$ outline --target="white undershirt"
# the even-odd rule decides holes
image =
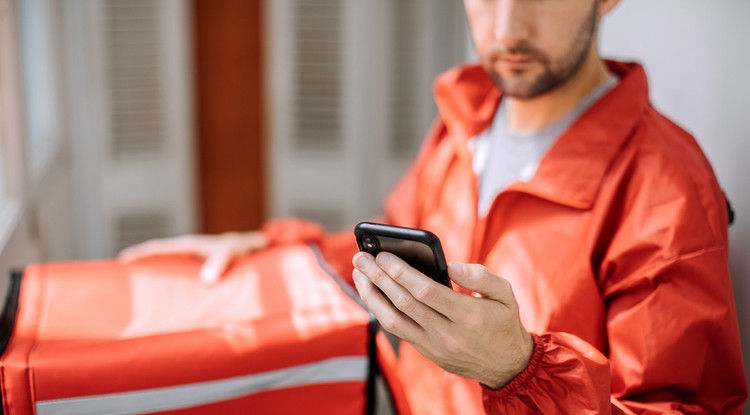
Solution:
[[[507,105],[505,100],[501,101],[491,126],[472,141],[473,149],[473,168],[479,179],[479,192],[478,217],[485,216],[496,196],[514,181],[528,181],[533,177],[542,158],[554,143],[588,108],[617,84],[618,80],[615,76],[610,75],[606,82],[591,93],[562,118],[550,125],[536,132],[519,134],[509,132],[507,126]]]

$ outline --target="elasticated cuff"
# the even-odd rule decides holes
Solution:
[[[531,335],[534,343],[534,347],[531,359],[526,369],[514,378],[508,385],[496,390],[482,385],[483,400],[501,400],[514,395],[520,390],[525,387],[529,380],[535,377],[541,364],[544,353],[544,345],[540,336],[532,333]]]

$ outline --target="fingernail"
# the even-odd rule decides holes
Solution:
[[[388,264],[391,260],[391,254],[385,253],[386,252],[381,252],[376,258],[376,263],[381,266],[384,266]]]
[[[370,265],[371,262],[367,256],[363,254],[360,254],[356,260],[356,266],[359,268],[365,268]]]
[[[465,275],[465,266],[463,263],[455,262],[450,262],[448,265],[449,269],[450,268],[454,275],[461,277]]]

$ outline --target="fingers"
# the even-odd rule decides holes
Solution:
[[[445,291],[453,293],[450,289],[439,284],[410,267],[398,257],[388,253],[379,253],[375,262],[370,254],[360,253],[354,256],[355,267],[384,292],[396,308],[424,327],[441,320],[445,320],[443,313],[449,310],[445,296]]]
[[[229,252],[219,252],[221,253],[216,253],[208,257],[202,267],[201,267],[199,276],[201,281],[206,284],[214,284],[226,270],[231,262],[232,258]]]
[[[387,253],[380,253],[376,259],[377,264],[396,282],[407,290],[415,299],[444,316],[450,316],[451,312],[455,307],[455,302],[456,294],[452,289],[434,281],[429,277],[417,271],[397,256]]]
[[[248,237],[250,241],[248,248],[248,252],[259,250],[263,249],[269,246],[270,242],[267,236],[263,232],[258,231],[254,232],[251,232]]]
[[[153,241],[148,241],[143,243],[131,246],[120,251],[117,256],[119,260],[126,262],[131,262],[141,258],[147,257],[153,255],[153,249],[151,246],[153,243]]]
[[[126,249],[119,254],[119,260],[129,262],[148,257],[170,255],[192,255],[203,258],[206,260],[200,271],[200,280],[209,284],[217,281],[226,271],[233,259],[268,246],[270,240],[261,232],[232,232],[216,235],[186,235],[178,237],[161,239],[153,239]]]
[[[203,235],[205,249],[222,250],[230,250],[235,252],[236,256],[242,255],[268,247],[269,241],[267,237],[263,232],[255,231],[250,232],[228,232],[217,235]]]
[[[374,314],[384,330],[408,342],[413,343],[423,335],[423,329],[413,320],[396,308],[385,296],[382,291],[378,290],[376,285],[372,283],[366,275],[355,269],[353,272],[353,278],[355,286],[368,309]]]
[[[197,247],[192,242],[192,236],[183,236],[183,237],[160,239],[153,239],[127,248],[121,251],[118,255],[119,259],[126,262],[131,262],[143,258],[155,256],[166,255],[184,254],[191,255],[199,255],[200,253]]]
[[[448,264],[449,275],[451,279],[464,288],[471,290],[479,294],[483,297],[492,299],[507,305],[515,305],[516,301],[510,283],[505,279],[499,276],[493,274],[485,267],[479,264],[469,264],[454,262]]]

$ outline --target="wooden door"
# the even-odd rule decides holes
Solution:
[[[200,231],[210,233],[227,231],[256,229],[264,219],[264,144],[263,7],[263,0],[194,0],[196,122],[200,221]]]

